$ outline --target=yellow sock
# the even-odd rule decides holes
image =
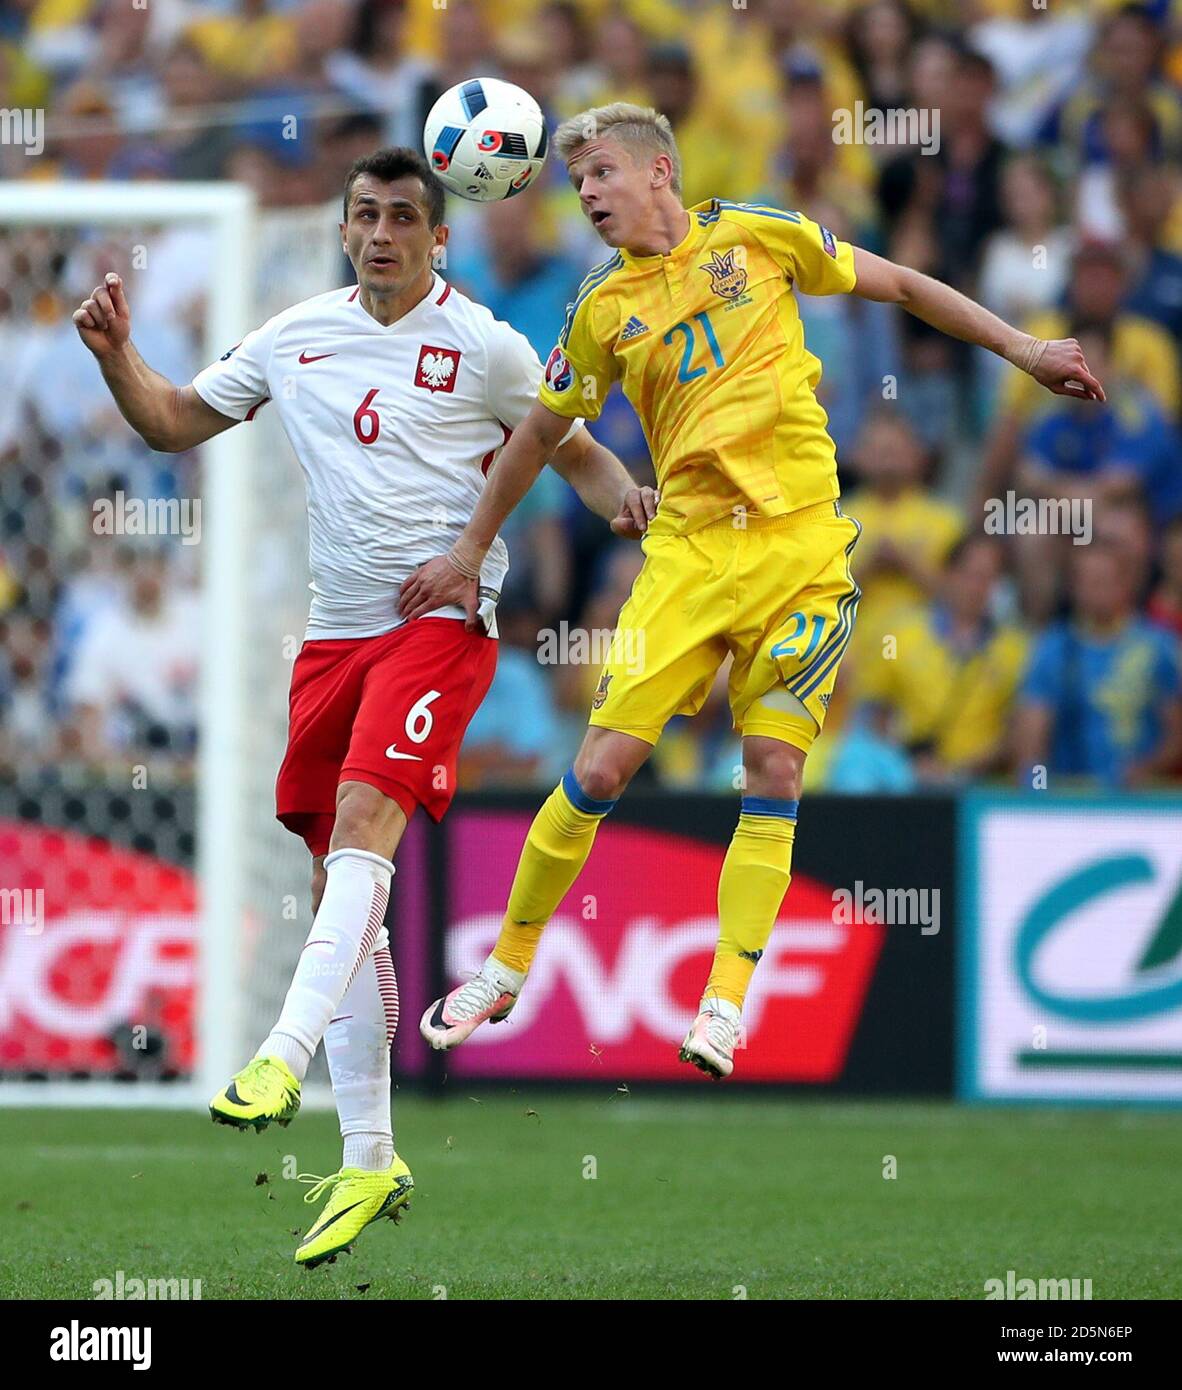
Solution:
[[[616,802],[594,800],[585,795],[570,769],[537,813],[526,839],[510,893],[507,910],[493,954],[502,964],[521,972],[529,971],[543,929],[581,870],[591,850],[598,825]]]
[[[790,881],[797,801],[744,797],[739,821],[724,860],[718,890],[720,936],[705,994],[718,995],[741,1008],[754,970],[766,946]]]

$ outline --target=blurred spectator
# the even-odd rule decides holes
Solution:
[[[591,106],[614,101],[622,101],[645,105],[651,104],[648,83],[646,36],[640,25],[629,15],[624,7],[616,6],[600,19],[594,30],[596,83],[591,89]]]
[[[571,582],[571,558],[564,531],[563,520],[570,488],[552,468],[545,468],[500,532],[510,551],[510,568],[504,582],[503,593],[510,605],[527,605],[536,612],[543,623],[555,622],[568,611]]]
[[[458,288],[526,336],[543,363],[548,357],[563,326],[567,306],[574,298],[585,273],[584,267],[564,252],[542,246],[537,211],[541,195],[531,189],[513,199],[484,207],[479,222],[465,226],[448,247],[446,278],[456,283]]]
[[[477,709],[465,735],[459,763],[459,779],[461,787],[480,788],[530,785],[550,779],[557,761],[566,765],[571,751],[559,747],[551,684],[538,659],[539,615],[533,610],[502,601],[498,609],[499,643],[497,669],[489,691]]]
[[[843,503],[843,510],[862,525],[862,537],[855,549],[851,567],[862,592],[855,629],[855,642],[869,662],[879,654],[883,637],[900,613],[924,601],[934,592],[938,577],[951,549],[965,527],[958,509],[934,496],[923,482],[925,459],[919,440],[901,413],[881,406],[869,416],[854,452],[860,484]]]
[[[866,145],[835,142],[831,103],[818,77],[806,76],[791,81],[785,100],[787,135],[776,156],[773,183],[765,201],[775,206],[801,210],[816,220],[823,220],[818,211],[821,206],[839,208],[844,231],[837,234],[861,244],[873,244],[876,238],[876,206],[870,187],[870,171]]]
[[[1017,731],[1019,775],[1027,786],[1039,765],[1047,770],[1053,788],[1061,778],[1085,777],[1110,788],[1138,785],[1175,766],[1182,751],[1182,690],[1177,643],[1171,634],[1142,617],[1135,609],[1135,579],[1118,547],[1098,541],[1078,549],[1073,556],[1070,617],[1046,631],[1035,647],[1023,689]]]
[[[131,748],[152,749],[155,754],[191,754],[196,734],[196,700],[199,611],[196,596],[170,588],[167,556],[161,551],[143,551],[136,556],[117,606],[101,611],[83,635],[68,680],[66,698],[73,715],[78,750],[88,759],[115,757]]]
[[[186,36],[213,69],[226,77],[239,82],[274,78],[292,70],[297,54],[296,22],[293,14],[279,13],[264,0],[240,0],[234,12],[200,14],[187,28]]]
[[[425,118],[439,91],[431,65],[422,58],[406,54],[407,0],[361,0],[355,11],[347,45],[325,55],[324,72],[331,85],[363,109],[381,114],[383,125],[379,136],[369,147],[385,144],[419,146]]]
[[[987,59],[960,46],[950,53],[928,46],[924,82],[931,84],[931,100],[939,117],[936,144],[902,154],[884,164],[877,188],[884,228],[886,253],[893,259],[973,294],[985,244],[1003,222],[1000,188],[1006,149],[990,131],[988,112],[994,88],[993,70]],[[979,430],[980,402],[975,391],[974,368],[979,356],[964,344],[947,337],[914,316],[904,314],[900,327],[908,384],[908,398],[917,408],[914,418],[925,420],[924,435],[928,443],[943,442],[953,433],[974,434]],[[916,96],[920,110],[927,110],[928,102]]]
[[[670,720],[653,752],[651,765],[661,784],[669,787],[687,789],[692,788],[734,792],[742,789],[743,764],[741,739],[734,729],[728,696],[728,681],[733,663],[728,655],[719,668],[699,712],[692,717],[676,716]]]
[[[763,23],[767,48],[781,73],[790,77],[809,73],[819,77],[835,108],[851,110],[863,91],[858,74],[848,55],[843,30],[845,15],[840,7],[828,7],[813,0],[753,0],[750,7],[754,19]]]
[[[1161,536],[1159,554],[1160,578],[1148,605],[1148,616],[1159,625],[1173,632],[1176,637],[1182,638],[1182,516],[1176,516],[1164,529]]]
[[[200,47],[190,39],[180,38],[170,49],[161,71],[162,88],[165,105],[155,142],[168,158],[173,178],[207,180],[221,178],[233,141],[231,131],[224,125],[211,125],[208,120],[208,104],[219,100],[225,90],[225,84],[209,65]]]
[[[1182,440],[1154,397],[1135,382],[1122,380],[1111,361],[1111,325],[1072,325],[1090,366],[1106,384],[1108,402],[1056,400],[1025,433],[1015,484],[1023,498],[1080,500],[1106,514],[1113,505],[1130,499],[1146,503],[1157,526],[1182,512]],[[1033,622],[1044,623],[1055,611],[1072,538],[1066,534],[1026,534],[1015,537],[1015,558],[1020,572],[1024,611]]]
[[[1024,459],[1017,479],[1024,493],[1033,496],[1090,496],[1100,503],[1118,500],[1130,494],[1142,498],[1149,507],[1154,525],[1161,527],[1182,512],[1182,441],[1156,399],[1138,383],[1121,379],[1111,359],[1111,325],[1072,325],[1089,364],[1106,384],[1107,402],[1056,399],[1025,436]]]
[[[962,48],[955,56],[954,66],[940,105],[939,148],[933,153],[911,152],[887,163],[878,189],[883,212],[896,235],[891,238],[901,260],[931,272],[956,287],[972,287],[984,245],[991,234],[1002,226],[1000,183],[1006,148],[990,132],[988,112],[995,85],[992,66],[984,57]],[[911,248],[930,237],[931,250],[919,255]]]
[[[909,107],[911,103],[910,57],[919,34],[919,27],[914,14],[901,0],[874,0],[852,10],[848,18],[848,48],[855,69],[861,82],[863,98],[867,106],[883,111]]]
[[[1182,256],[1166,246],[1167,227],[1176,192],[1172,171],[1161,165],[1146,164],[1133,171],[1120,188],[1121,204],[1128,233],[1130,290],[1124,303],[1126,311],[1157,323],[1171,332],[1177,347],[1182,341]]]
[[[550,59],[551,68],[557,76],[555,97],[557,114],[562,119],[593,106],[599,78],[592,60],[592,30],[583,7],[571,0],[555,0],[542,8],[537,20],[538,32]]]
[[[1182,115],[1177,96],[1161,76],[1162,33],[1149,5],[1126,4],[1104,21],[1097,33],[1091,57],[1091,71],[1081,88],[1073,93],[1047,123],[1040,135],[1046,142],[1060,145],[1081,164],[1096,164],[1110,158],[1104,119],[1104,109],[1131,108],[1147,102],[1153,118],[1152,144],[1155,155],[1176,158],[1182,148]]]
[[[565,741],[577,746],[588,718],[610,636],[616,628],[620,611],[627,599],[645,557],[639,544],[612,539],[602,549],[593,579],[589,598],[575,609],[576,617],[570,630],[585,634],[580,641],[592,645],[598,658],[559,665],[553,673],[556,704],[565,733]]]
[[[1128,105],[1118,102],[1105,108],[1102,114],[1102,126],[1109,155],[1104,162],[1086,166],[1080,173],[1076,183],[1076,222],[1082,237],[1120,242],[1125,236],[1126,226],[1119,200],[1120,187],[1155,158],[1153,113],[1145,102]]]
[[[915,788],[917,779],[906,753],[897,743],[889,712],[881,706],[868,702],[859,706],[840,729],[830,730],[826,719],[826,736],[816,744],[809,756],[808,785],[810,789],[847,795],[906,794]],[[847,673],[843,671],[840,684],[851,684]]]
[[[45,621],[31,619],[24,615],[10,614],[0,625],[0,764],[7,769],[50,761],[56,754],[59,727],[48,697],[48,675],[50,659],[50,629]]]
[[[57,177],[79,179],[100,179],[112,176],[112,167],[125,141],[115,119],[115,108],[109,92],[101,83],[89,78],[81,78],[63,94],[55,111],[66,131],[53,143],[58,157]]]
[[[1155,538],[1149,511],[1142,499],[1130,493],[1107,501],[1104,506],[1097,509],[1093,529],[1094,541],[1112,547],[1120,556],[1131,586],[1135,606],[1139,608],[1147,601],[1155,556]]]
[[[1109,327],[1109,359],[1113,372],[1122,380],[1135,382],[1154,396],[1168,418],[1176,420],[1180,404],[1179,359],[1170,335],[1154,322],[1121,309],[1128,287],[1124,249],[1114,244],[1087,242],[1079,247],[1073,261],[1065,308],[1038,314],[1020,326],[1038,338],[1053,339],[1068,337],[1072,322]],[[1008,486],[1019,456],[1022,436],[1038,412],[1054,407],[1054,399],[1032,378],[1014,369],[1004,374],[996,422],[987,441],[977,500],[1002,494]]]
[[[440,93],[476,75],[500,76],[494,53],[494,31],[482,5],[470,0],[450,0],[445,11],[437,11],[435,17],[446,21],[435,64],[436,80]]]
[[[1073,233],[1060,219],[1056,183],[1048,167],[1034,155],[1019,155],[1008,160],[1002,175],[1002,202],[1006,225],[991,236],[985,246],[978,290],[981,302],[1009,323],[1018,323],[1040,311],[1050,310],[1058,303],[1067,284]]]
[[[651,103],[670,119],[683,163],[683,202],[688,208],[713,197],[742,198],[750,195],[758,185],[761,170],[748,162],[744,174],[744,147],[740,130],[721,130],[698,100],[700,85],[689,50],[680,43],[656,46],[650,50],[647,59],[647,76]]]
[[[998,78],[998,90],[990,113],[994,131],[1007,145],[1029,148],[1080,79],[1092,40],[1094,21],[1087,7],[1064,8],[1038,4],[993,7],[995,12],[974,24],[967,34],[970,45],[989,59]]]
[[[959,541],[948,555],[935,602],[903,614],[895,625],[893,646],[876,659],[868,653],[858,688],[862,698],[880,702],[895,717],[901,738],[923,782],[961,781],[998,772],[1008,763],[1013,703],[1021,682],[1028,654],[1026,637],[1018,627],[997,619],[998,589],[1004,570],[1002,543],[989,537],[972,534]]]

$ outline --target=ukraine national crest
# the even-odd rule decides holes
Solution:
[[[714,252],[708,262],[699,267],[707,272],[711,278],[713,291],[726,300],[736,300],[742,295],[746,287],[748,278],[746,269],[735,266],[736,247],[724,253]]]

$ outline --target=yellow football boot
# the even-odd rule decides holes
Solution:
[[[324,1178],[313,1175],[298,1175],[298,1180],[315,1184],[305,1196],[305,1202],[313,1203],[329,1190],[329,1200],[295,1252],[295,1262],[308,1270],[334,1257],[349,1246],[367,1225],[383,1216],[399,1221],[413,1191],[414,1183],[408,1165],[395,1154],[391,1166],[385,1171],[371,1171],[350,1167]]]
[[[301,1104],[300,1083],[285,1063],[276,1057],[257,1057],[231,1079],[228,1085],[211,1100],[209,1108],[212,1121],[244,1129],[253,1127],[258,1132],[274,1121],[286,1127],[297,1113]]]

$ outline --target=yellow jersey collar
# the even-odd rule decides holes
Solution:
[[[677,259],[693,252],[702,236],[704,229],[699,223],[697,214],[712,208],[716,200],[709,199],[686,209],[689,219],[689,228],[685,237],[668,252],[646,255],[636,255],[621,247],[619,253],[626,264],[638,268],[655,266],[668,259]]]

